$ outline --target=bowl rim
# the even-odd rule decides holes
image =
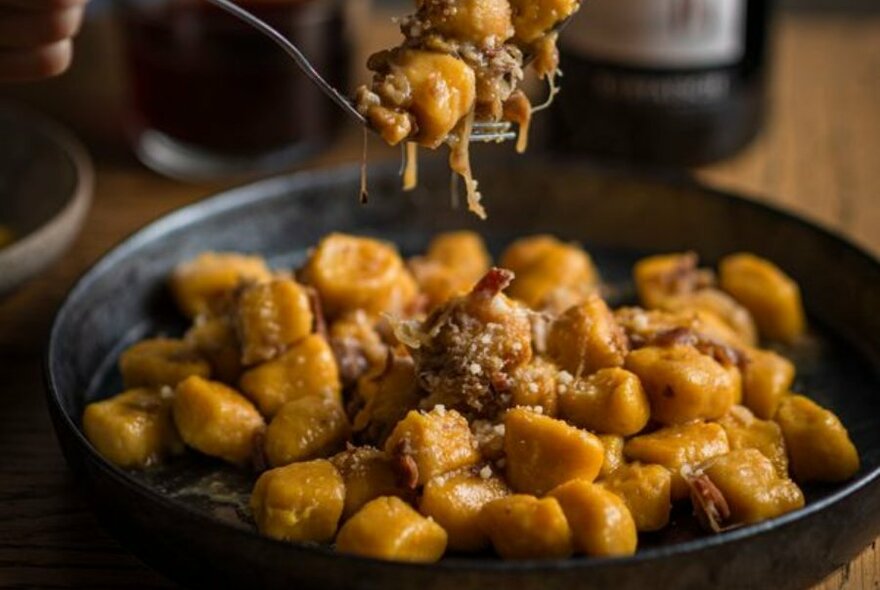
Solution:
[[[83,143],[67,128],[33,109],[4,101],[0,103],[0,111],[11,114],[26,121],[27,127],[56,146],[72,166],[75,176],[75,182],[62,207],[49,218],[34,229],[0,249],[0,267],[14,268],[14,264],[32,252],[45,252],[47,240],[53,245],[48,255],[40,256],[40,262],[32,265],[28,271],[18,273],[8,284],[8,289],[14,289],[55,261],[67,246],[75,239],[85,220],[93,194],[95,173],[92,160]],[[51,236],[61,236],[53,240]]]
[[[85,437],[76,419],[65,411],[52,369],[53,360],[59,356],[59,329],[71,301],[89,288],[92,282],[103,275],[103,271],[141,246],[192,221],[239,207],[250,201],[259,201],[284,192],[296,192],[359,177],[359,165],[343,165],[326,168],[289,173],[228,189],[159,217],[119,241],[84,272],[73,285],[54,315],[43,361],[43,372],[46,395],[49,405],[91,460],[121,485],[135,490],[168,509],[211,526],[221,526],[257,542],[269,543],[289,549],[356,563],[378,563],[403,571],[408,570],[461,572],[528,571],[534,573],[548,573],[575,568],[586,569],[608,565],[623,566],[641,564],[660,559],[687,554],[743,541],[806,519],[844,500],[880,480],[880,465],[847,483],[839,489],[795,511],[776,518],[713,535],[639,550],[634,555],[618,557],[600,557],[578,556],[561,559],[504,560],[497,558],[450,556],[429,564],[388,561],[336,552],[328,545],[281,541],[261,536],[256,530],[224,522],[200,511],[186,508],[102,457]],[[853,254],[863,258],[880,271],[880,259],[829,225],[783,207],[772,205],[745,194],[737,194],[703,184],[693,177],[664,171],[634,171],[613,166],[605,170],[610,177],[624,174],[636,180],[660,183],[672,188],[701,191],[712,197],[776,216],[838,242]],[[397,173],[397,161],[371,165],[371,173],[378,175]],[[549,166],[564,166],[567,158],[543,159]],[[870,362],[874,371],[878,371],[877,362]],[[859,354],[867,363],[869,358]]]

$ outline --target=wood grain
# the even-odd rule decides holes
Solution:
[[[0,522],[0,588],[171,588],[175,585],[137,561],[100,527],[67,471],[53,435],[43,399],[41,376],[41,356],[53,312],[76,277],[120,239],[154,218],[209,194],[220,187],[183,185],[148,173],[133,163],[99,162],[95,203],[82,235],[63,258],[41,277],[0,302]],[[753,145],[733,159],[694,171],[705,182],[754,194],[756,198],[784,205],[846,233],[873,251],[880,253],[880,106],[880,18],[864,16],[856,17],[787,15],[780,21],[773,70],[773,113],[766,131]],[[857,559],[818,586],[823,590],[880,588],[880,554],[875,543]],[[343,161],[358,154],[359,137],[350,136],[312,165]]]

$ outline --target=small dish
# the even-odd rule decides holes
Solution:
[[[93,191],[93,171],[91,161],[85,149],[69,132],[42,116],[22,108],[3,103],[0,107],[0,171],[0,223],[12,236],[12,241],[0,248],[0,295],[7,293],[44,269],[61,255],[77,235],[85,219]]]

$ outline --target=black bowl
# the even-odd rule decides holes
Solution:
[[[847,562],[880,533],[880,361],[880,263],[834,234],[791,215],[688,182],[630,177],[585,165],[525,159],[491,165],[479,174],[490,217],[486,223],[449,206],[448,173],[443,165],[426,165],[420,190],[401,195],[394,165],[371,169],[373,201],[366,207],[357,206],[358,170],[347,168],[282,177],[237,189],[170,215],[127,239],[92,268],[73,289],[54,322],[47,357],[48,400],[59,439],[69,463],[84,483],[105,523],[147,562],[173,578],[194,586],[241,586],[271,588],[452,588],[463,590],[501,587],[521,589],[622,588],[799,588],[815,582]],[[330,230],[354,232],[393,239],[409,254],[422,248],[433,233],[454,228],[477,228],[496,252],[516,236],[547,231],[587,246],[621,302],[631,298],[630,265],[643,253],[695,249],[709,264],[730,251],[749,250],[776,261],[800,282],[814,331],[808,343],[795,351],[799,372],[797,387],[838,413],[848,428],[863,460],[858,477],[843,485],[807,489],[808,507],[784,517],[710,537],[693,535],[681,524],[665,535],[648,539],[636,556],[617,559],[575,558],[561,561],[505,562],[489,557],[449,557],[434,565],[396,564],[336,554],[327,547],[279,543],[257,536],[241,508],[251,478],[194,455],[147,473],[127,473],[104,461],[84,438],[79,421],[86,402],[119,391],[115,360],[122,347],[148,334],[180,332],[183,328],[163,285],[173,265],[206,249],[260,252],[280,267],[301,262],[306,248]]]

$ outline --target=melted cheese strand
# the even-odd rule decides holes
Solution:
[[[532,108],[532,113],[538,112],[549,108],[553,103],[556,96],[562,88],[556,84],[556,77],[562,77],[563,73],[558,69],[547,76],[548,84],[548,98],[541,104]]]
[[[418,145],[414,142],[406,142],[403,151],[403,168],[402,172],[403,182],[403,191],[410,191],[416,188],[418,184]]]
[[[482,219],[486,219],[487,215],[485,210],[481,203],[481,196],[478,190],[478,183],[473,177],[471,169],[469,150],[470,137],[474,120],[474,112],[472,109],[454,132],[456,142],[451,149],[449,162],[451,169],[463,178],[466,190],[468,209]]]
[[[519,124],[516,147],[516,151],[518,154],[522,154],[526,152],[528,145],[529,133],[531,121],[531,113],[529,113],[528,117]]]
[[[518,133],[516,145],[516,151],[520,154],[524,153],[527,149],[529,132],[533,109],[528,99],[522,91],[516,90],[508,99],[504,104],[503,116],[507,120],[518,124]]]
[[[368,128],[364,126],[363,135],[362,154],[360,172],[360,189],[359,200],[361,204],[367,204],[369,196],[367,186],[367,164],[368,142],[369,133]]]

